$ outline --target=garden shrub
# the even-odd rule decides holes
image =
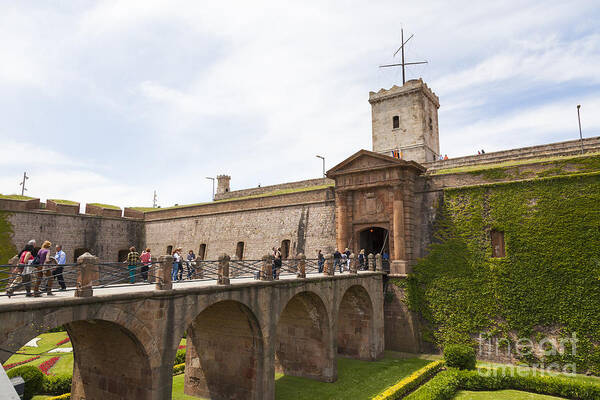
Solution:
[[[459,390],[480,391],[515,390],[570,399],[585,400],[595,400],[600,399],[600,384],[576,380],[565,376],[544,375],[540,376],[528,375],[500,370],[490,370],[468,371],[451,368],[439,374],[406,398],[408,400],[451,400]]]
[[[174,363],[174,365],[185,363],[186,349],[181,349],[177,351]]]
[[[182,364],[178,364],[174,365],[173,370],[173,375],[177,375],[183,373],[185,369],[185,363],[180,363]]]
[[[476,365],[476,353],[474,348],[470,346],[466,345],[454,344],[449,344],[444,347],[444,358],[448,367],[454,367],[463,370],[474,370]]]
[[[422,368],[414,372],[409,376],[404,378],[394,385],[388,388],[383,392],[372,399],[374,400],[389,400],[401,398],[409,393],[436,374],[444,367],[444,361],[440,360],[429,364]]]
[[[71,392],[72,375],[58,375],[56,376],[45,376],[42,389],[44,394],[53,395],[60,395]]]
[[[43,391],[44,374],[36,367],[28,365],[24,365],[16,368],[12,369],[7,372],[8,377],[11,378],[21,376],[25,382],[24,393],[24,399],[27,400],[31,399],[35,395],[39,394]]]

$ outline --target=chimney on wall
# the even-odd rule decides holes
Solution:
[[[218,175],[217,178],[217,183],[218,181],[217,188],[217,195],[220,194],[228,193],[230,190],[230,181],[231,177],[227,175]]]

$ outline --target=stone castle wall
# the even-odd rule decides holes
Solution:
[[[332,252],[335,245],[335,223],[334,202],[330,200],[303,204],[214,213],[173,219],[146,221],[146,242],[155,254],[165,254],[169,245],[174,248],[181,247],[186,254],[190,249],[198,254],[201,243],[206,245],[205,260],[215,260],[222,253],[235,257],[238,242],[244,242],[243,258],[256,260],[269,253],[272,247],[280,247],[283,240],[290,240],[290,256],[302,252],[309,258],[315,258],[317,250],[321,249],[323,253]]]
[[[80,215],[72,215],[52,213],[44,211],[8,211],[7,219],[13,230],[12,241],[17,249],[21,249],[30,239],[35,239],[39,247],[45,239],[51,241],[54,245],[61,244],[67,256],[67,262],[71,263],[75,261],[76,250],[86,250],[97,256],[103,261],[118,261],[119,251],[126,250],[131,246],[140,247],[144,242],[144,227],[142,221],[129,220],[121,218],[114,218]]]

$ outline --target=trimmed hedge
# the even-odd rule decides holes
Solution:
[[[180,363],[182,364],[178,364],[173,367],[173,375],[177,375],[183,373],[185,369],[185,363]]]
[[[509,374],[502,370],[484,369],[477,371],[465,371],[452,368],[439,374],[406,398],[408,400],[451,400],[459,390],[482,391],[493,391],[510,389],[577,400],[595,400],[600,399],[600,385],[588,382],[580,382],[567,377],[555,376],[522,376],[518,374]]]
[[[470,346],[466,345],[455,344],[451,344],[444,347],[444,356],[446,363],[448,367],[454,367],[463,370],[474,370],[476,366],[476,353],[474,348]]]
[[[25,382],[24,391],[24,399],[27,400],[31,399],[35,395],[41,393],[43,389],[44,375],[38,368],[33,366],[28,365],[25,365],[12,369],[7,372],[7,376],[10,378],[21,376]]]
[[[71,398],[71,394],[69,393],[67,393],[62,395],[54,397],[53,397],[47,400],[70,400]]]
[[[45,376],[42,387],[42,392],[46,394],[53,395],[61,395],[65,393],[69,393],[71,391],[72,375],[59,375],[57,376]]]
[[[394,385],[388,388],[383,392],[372,399],[374,400],[389,400],[398,399],[404,396],[414,390],[441,370],[444,365],[443,359],[429,364],[422,368],[414,372],[409,376],[404,378]]]

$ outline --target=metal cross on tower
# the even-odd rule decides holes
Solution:
[[[424,64],[428,63],[427,61],[415,62],[405,62],[405,55],[404,48],[406,44],[414,35],[413,33],[406,41],[404,41],[403,30],[401,27],[401,40],[402,44],[396,51],[393,56],[395,57],[399,51],[401,54],[401,63],[382,65],[378,67],[382,68],[389,67],[402,66],[402,78],[403,86],[405,83],[405,66],[409,65]]]

